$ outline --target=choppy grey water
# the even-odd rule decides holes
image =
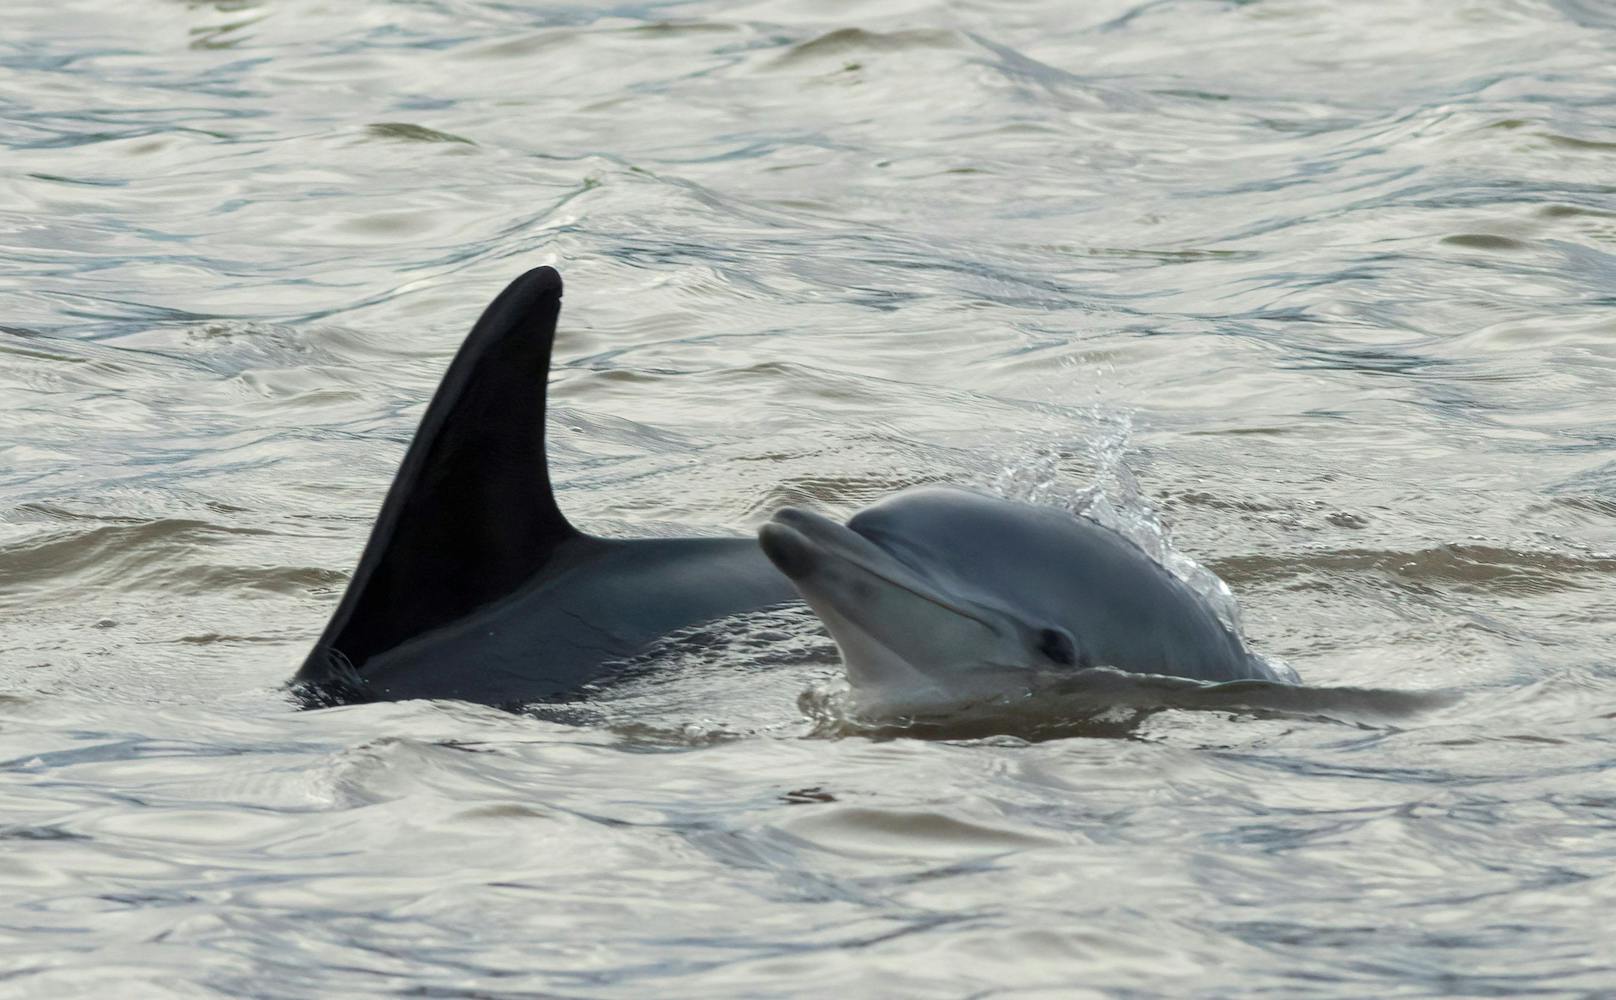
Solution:
[[[592,7],[481,0],[12,0],[0,38],[0,993],[11,996],[925,997],[1603,995],[1616,994],[1616,668],[1616,8],[1593,0],[1154,2],[671,2]],[[1318,684],[1457,691],[1459,703],[1393,721],[1165,711],[1112,738],[938,740],[826,734],[797,704],[836,672],[821,642],[771,665],[725,656],[621,693],[576,726],[445,702],[296,712],[280,689],[331,610],[422,405],[471,319],[508,278],[543,262],[568,278],[553,419],[556,475],[574,519],[601,532],[745,531],[787,501],[843,514],[906,484],[940,478],[1048,501],[1099,491],[1123,515],[1168,524],[1173,545],[1228,581],[1253,644]]]

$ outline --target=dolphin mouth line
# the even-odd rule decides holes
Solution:
[[[793,508],[785,508],[775,513],[764,527],[788,532],[805,542],[821,554],[836,559],[911,595],[958,616],[971,620],[996,634],[1000,631],[992,622],[934,591],[929,592],[898,559],[852,529],[814,513]],[[854,545],[872,549],[883,558],[898,566],[911,580],[901,580],[893,572],[873,565],[867,554],[855,550]],[[852,545],[847,544],[849,538],[856,540]]]

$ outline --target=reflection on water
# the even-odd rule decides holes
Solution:
[[[1105,668],[1090,668],[1071,675],[1030,676],[1026,689],[957,706],[935,716],[898,718],[863,716],[855,694],[844,685],[814,685],[799,700],[799,707],[814,724],[813,736],[869,735],[961,740],[1006,735],[1030,741],[1086,736],[1128,736],[1138,732],[1142,723],[1156,713],[1200,711],[1269,718],[1289,717],[1370,727],[1402,721],[1459,703],[1456,692],[1305,686],[1254,680],[1212,683],[1168,677],[1134,675]]]
[[[1616,607],[1616,215],[1613,192],[1616,14],[1589,0],[1486,0],[1449,4],[887,2],[829,7],[763,1],[561,6],[463,0],[24,2],[7,7],[0,88],[0,677],[2,991],[28,996],[185,995],[778,996],[1601,994],[1616,988],[1611,944]],[[678,650],[674,668],[534,717],[442,702],[295,712],[281,687],[334,604],[425,399],[477,310],[516,272],[553,262],[568,278],[551,439],[567,512],[603,533],[744,532],[788,502],[843,514],[914,482],[951,481],[1093,512],[1137,537],[1170,528],[1169,563],[1205,591],[1226,580],[1256,650],[1297,666],[1316,689],[1298,706],[1142,687],[1132,714],[1049,730],[1004,725],[870,732],[835,724],[835,654],[809,622],[775,622],[771,642]],[[1376,692],[1435,692],[1455,702],[1388,706]]]

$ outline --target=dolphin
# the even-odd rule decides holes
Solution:
[[[625,663],[670,633],[719,619],[798,600],[789,580],[773,567],[752,537],[609,539],[588,535],[571,526],[557,505],[547,467],[545,444],[546,386],[562,291],[559,273],[545,266],[519,276],[486,308],[450,365],[393,480],[342,600],[292,682],[306,705],[419,698],[457,699],[502,706],[568,698],[623,671]]]
[[[519,276],[486,308],[450,365],[390,486],[347,590],[291,685],[306,705],[419,698],[456,699],[506,707],[571,699],[615,678],[669,635],[722,619],[806,600],[836,640],[862,710],[913,710],[1001,692],[1034,671],[1076,671],[1089,666],[1210,681],[1286,678],[1249,653],[1202,599],[1132,543],[1086,518],[957,489],[933,487],[905,491],[855,515],[846,526],[809,512],[785,508],[751,537],[608,539],[580,532],[567,521],[554,497],[545,450],[546,388],[563,286],[557,271],[543,266]]]
[[[926,486],[903,491],[856,514],[846,524],[797,508],[780,509],[758,532],[761,547],[827,627],[840,651],[859,713],[886,715],[944,711],[970,702],[1026,692],[1033,677],[1098,667],[1207,682],[1250,680],[1295,683],[1298,678],[1252,654],[1200,596],[1127,538],[1086,517],[951,487]]]

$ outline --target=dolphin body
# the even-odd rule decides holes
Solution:
[[[1097,667],[1210,682],[1253,680],[1293,683],[1297,678],[1251,654],[1201,597],[1131,541],[1086,517],[949,487],[921,487],[902,492],[858,513],[846,525],[793,507],[780,510],[759,532],[761,546],[825,624],[840,649],[860,714],[882,715],[921,713],[955,708],[964,702],[1027,693],[1031,678]]]
[[[623,673],[629,662],[672,632],[805,598],[837,641],[862,710],[909,711],[998,691],[1033,671],[1074,671],[1090,666],[1211,681],[1283,678],[1247,651],[1200,597],[1130,542],[1084,517],[953,489],[931,487],[906,491],[857,514],[847,525],[787,507],[753,538],[602,539],[569,525],[553,495],[545,451],[546,387],[562,289],[557,271],[541,267],[520,276],[487,307],[452,362],[396,475],[346,592],[292,683],[306,705],[442,697],[502,706],[571,699]]]
[[[558,508],[548,475],[545,445],[546,386],[563,285],[557,271],[543,266],[521,275],[489,305],[454,358],[394,479],[355,572],[337,609],[292,682],[307,704],[441,697],[504,706],[567,698],[622,671],[623,663],[672,631],[796,600],[791,583],[771,566],[753,538],[603,539],[575,530]]]

